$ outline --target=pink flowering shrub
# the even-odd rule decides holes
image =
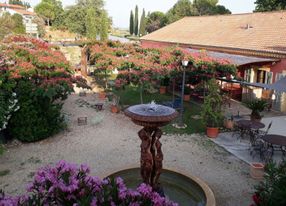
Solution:
[[[0,197],[0,205],[3,206],[47,205],[68,206],[130,206],[177,206],[178,204],[172,202],[161,196],[157,193],[152,191],[151,187],[143,183],[138,186],[136,190],[128,189],[121,178],[119,177],[115,179],[101,179],[90,175],[90,169],[85,165],[76,166],[78,165],[68,163],[64,161],[59,161],[55,167],[48,166],[41,169],[35,174],[34,181],[28,186],[26,195],[15,197],[8,197],[3,194]]]
[[[226,76],[235,75],[236,71],[236,67],[225,60],[211,58],[205,53],[189,53],[186,49],[178,48],[159,48],[155,49],[147,48],[143,48],[137,44],[123,44],[119,42],[114,42],[111,41],[107,42],[94,42],[86,48],[89,54],[89,63],[96,66],[96,72],[101,72],[110,73],[113,69],[117,68],[119,72],[117,84],[119,88],[118,82],[137,85],[147,84],[152,80],[156,81],[165,79],[166,77],[175,76],[181,73],[181,60],[188,60],[190,63],[186,70],[189,75],[195,77],[197,82],[208,79],[211,77]]]
[[[24,36],[9,36],[0,43],[1,50],[0,59],[0,104],[2,109],[0,109],[0,128],[4,128],[9,135],[22,141],[31,142],[46,138],[56,133],[65,126],[64,121],[61,111],[63,101],[73,90],[73,82],[82,87],[87,87],[86,81],[80,77],[74,78],[71,67],[63,54],[44,41]],[[7,108],[12,99],[15,99],[17,111],[12,111],[7,114]]]

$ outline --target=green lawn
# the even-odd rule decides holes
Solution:
[[[164,131],[168,133],[178,133],[182,134],[185,133],[189,134],[198,133],[204,132],[204,127],[201,120],[193,119],[192,116],[197,115],[199,115],[201,111],[201,107],[197,103],[191,102],[185,102],[184,105],[185,110],[184,113],[184,119],[185,125],[186,123],[188,127],[185,129],[178,129],[174,128],[171,124],[163,128]],[[114,90],[114,93],[119,96],[120,96],[120,105],[125,106],[123,107],[130,105],[140,104],[140,94],[137,87],[129,86],[122,90]],[[143,101],[144,103],[148,103],[152,101],[153,99],[157,103],[159,103],[165,101],[171,101],[173,96],[169,94],[165,95],[159,94],[157,93],[153,94],[145,93],[143,96]]]

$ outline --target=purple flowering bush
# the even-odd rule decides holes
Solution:
[[[64,161],[59,161],[55,167],[47,166],[39,170],[35,175],[33,182],[28,186],[26,195],[15,197],[9,197],[4,195],[4,192],[0,193],[0,206],[38,206],[42,205],[73,206],[148,206],[177,206],[178,204],[174,203],[154,192],[153,192],[151,187],[143,183],[135,190],[128,189],[121,178],[111,179],[107,178],[102,180],[100,178],[89,175],[90,169],[85,165],[78,166]]]

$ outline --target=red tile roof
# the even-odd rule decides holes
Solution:
[[[10,4],[0,3],[0,7],[14,8],[19,9],[25,9],[25,7],[20,5],[16,5]]]
[[[180,43],[180,44],[209,46],[213,47],[232,48],[246,50],[265,51],[279,53],[286,53],[286,11],[280,11],[278,12],[250,13],[246,14],[225,15],[192,17],[186,17],[178,21],[164,27],[154,32],[142,37],[141,40],[145,40],[163,42]]]

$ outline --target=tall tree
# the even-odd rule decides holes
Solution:
[[[142,36],[146,34],[146,21],[145,10],[144,8],[141,16],[140,23],[139,36]]]
[[[88,39],[94,39],[94,41],[97,37],[98,32],[99,34],[99,30],[98,26],[100,25],[100,20],[101,20],[99,16],[97,15],[96,10],[96,9],[92,7],[88,7],[86,13],[86,35]]]
[[[134,15],[132,9],[130,15],[129,29],[130,35],[133,35],[134,33]]]
[[[104,4],[103,0],[79,0],[77,4],[73,6],[69,7],[60,15],[55,19],[55,28],[65,28],[72,32],[88,37],[90,39],[95,39],[99,36],[102,39],[106,39],[108,36],[108,30],[112,22],[112,21],[108,16],[106,11],[104,8]]]
[[[53,21],[59,14],[60,16],[63,11],[62,4],[60,0],[42,0],[35,8],[35,12],[45,20],[48,26],[50,26]]]
[[[108,39],[108,31],[110,23],[108,16],[106,11],[103,11],[101,15],[100,22],[100,29],[99,29],[100,31],[99,32],[100,40],[105,41]]]
[[[138,23],[139,25],[138,18],[138,7],[136,4],[135,13],[135,17],[134,28],[134,32],[137,37],[138,34],[138,25],[139,27]]]
[[[255,11],[258,12],[272,11],[279,10],[285,10],[286,8],[286,0],[256,0],[255,3],[256,4]]]

